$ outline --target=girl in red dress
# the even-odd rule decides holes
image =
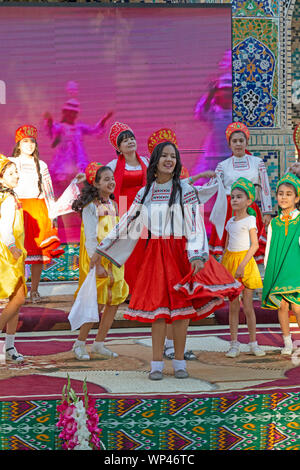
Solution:
[[[207,239],[196,190],[186,182],[180,179],[182,165],[177,147],[175,134],[170,130],[168,138],[158,139],[151,156],[147,173],[147,184],[138,193],[128,212],[123,216],[118,224],[98,246],[91,260],[91,269],[96,263],[100,268],[101,257],[104,256],[117,266],[123,265],[133,251],[145,226],[149,234],[146,245],[144,255],[141,261],[127,312],[123,318],[152,323],[152,347],[153,357],[149,379],[158,380],[163,378],[163,355],[167,324],[172,324],[175,350],[175,356],[173,360],[174,374],[176,378],[188,378],[184,356],[187,328],[190,320],[195,320],[207,316],[222,305],[225,297],[234,298],[239,295],[242,285],[231,276],[226,269],[209,256]]]

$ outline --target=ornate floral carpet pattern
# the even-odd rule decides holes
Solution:
[[[107,340],[109,347],[120,355],[113,359],[91,357],[91,361],[78,361],[73,357],[72,346],[77,334],[69,331],[18,333],[16,343],[18,350],[26,356],[22,366],[6,362],[0,364],[0,450],[53,450],[61,448],[56,408],[68,376],[77,395],[82,395],[82,384],[86,380],[89,394],[96,398],[96,405],[100,420],[102,446],[107,450],[179,450],[183,451],[206,450],[300,450],[300,359],[297,353],[292,359],[280,355],[282,341],[279,326],[261,324],[257,329],[257,339],[267,353],[262,357],[256,357],[248,354],[248,335],[246,326],[240,326],[239,339],[242,345],[240,356],[232,360],[224,356],[230,341],[228,326],[194,327],[189,328],[187,344],[196,354],[197,360],[188,362],[189,378],[182,381],[174,378],[171,360],[165,360],[164,380],[157,382],[149,381],[148,376],[151,357],[151,329],[144,328],[111,330]],[[291,326],[294,342],[300,339],[299,328]],[[88,340],[89,349],[96,331],[92,331]]]
[[[152,399],[133,397],[110,399],[97,399],[96,406],[100,419],[102,449],[110,450],[142,450],[146,451],[163,450],[173,451],[218,450],[300,450],[300,414],[300,392],[275,392],[270,394],[254,394],[232,393],[210,397],[191,397],[181,396],[162,399]],[[0,450],[59,450],[62,444],[58,436],[59,430],[56,426],[58,418],[56,410],[58,400],[27,400],[27,401],[0,402]]]

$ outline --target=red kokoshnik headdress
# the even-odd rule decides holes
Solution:
[[[31,125],[25,125],[20,127],[16,130],[15,141],[17,143],[23,139],[26,138],[34,138],[36,141],[37,137],[37,128]]]
[[[228,144],[229,144],[230,139],[231,135],[235,132],[243,132],[247,140],[248,141],[250,137],[250,133],[249,130],[246,125],[240,122],[233,122],[227,126],[225,133]],[[251,151],[250,153],[246,148],[245,152],[246,154],[251,155]]]
[[[154,148],[159,144],[165,142],[169,142],[173,143],[176,147],[178,146],[175,132],[172,130],[167,128],[163,128],[156,131],[148,138],[148,149],[151,155],[152,153]]]
[[[95,181],[96,175],[99,168],[103,166],[101,163],[96,162],[92,162],[86,167],[85,171],[86,179],[89,184],[93,185],[93,184]]]
[[[115,122],[112,126],[110,130],[109,136],[109,140],[112,146],[117,150],[118,150],[117,141],[118,137],[121,133],[125,131],[129,131],[133,133],[132,129],[127,125],[123,123],[117,122]]]

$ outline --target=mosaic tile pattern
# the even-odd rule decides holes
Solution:
[[[256,156],[262,158],[265,164],[267,171],[271,190],[272,198],[272,206],[275,211],[277,207],[277,203],[275,195],[276,191],[276,187],[277,183],[280,178],[280,150],[275,150],[263,151],[253,150],[252,153]]]
[[[270,17],[279,15],[279,0],[232,0],[232,7],[233,15],[237,17],[241,16]]]
[[[275,123],[275,115],[277,104],[277,99],[272,95],[274,79],[276,67],[276,58],[270,49],[264,44],[253,37],[249,37],[233,48],[233,82],[234,86],[233,91],[234,95],[233,100],[234,121],[242,121],[250,127],[273,127]]]
[[[300,122],[300,1],[297,0],[294,7],[292,23],[292,28],[291,32],[292,36],[291,52],[292,78],[292,121],[294,126]]]

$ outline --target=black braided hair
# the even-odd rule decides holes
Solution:
[[[13,189],[5,186],[0,182],[0,193],[7,193],[11,194],[15,199],[16,197],[16,195]],[[2,169],[0,173],[0,178],[2,178],[5,172],[9,166],[14,165],[16,165],[12,162],[8,162]]]

